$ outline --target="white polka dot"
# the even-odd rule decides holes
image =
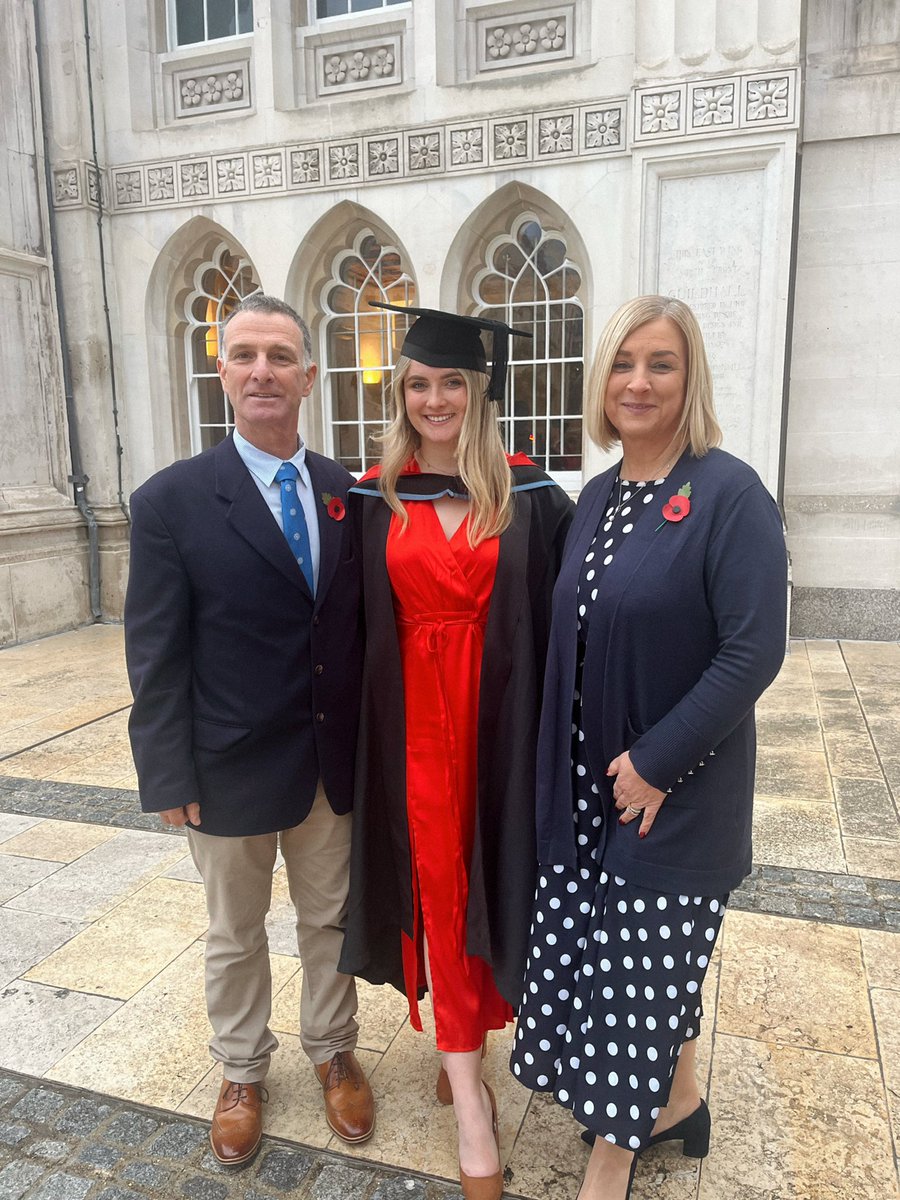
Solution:
[[[708,965],[709,959],[706,955],[699,955],[697,961],[697,967],[704,968]]]
[[[294,507],[289,510],[291,516],[295,516],[297,515],[297,511]]]
[[[607,1013],[605,1019],[606,1025],[609,1027],[613,1027],[617,1024],[617,1019],[615,1015],[611,1013]]]
[[[560,1089],[558,1096],[560,1102],[564,1103],[568,1102],[569,1098],[569,1094],[566,1090]]]
[[[559,909],[561,902],[558,897],[551,897],[549,901],[549,907],[553,909]]]
[[[584,1077],[587,1084],[592,1085],[596,1083],[597,1076],[593,1071],[586,1072]]]
[[[692,994],[698,992],[699,985],[695,980],[689,980],[686,985],[686,990]]]
[[[632,1089],[635,1090],[637,1089],[639,1085],[637,1077],[633,1074],[629,1076],[629,1084]]]
[[[577,883],[574,881],[570,881],[567,885],[567,890],[570,894],[574,894],[577,891],[578,887]]]
[[[657,905],[658,909],[663,910],[667,909],[667,900],[665,896],[660,896],[657,900]]]
[[[549,1082],[548,1076],[542,1074],[537,1076],[537,1086],[540,1088],[546,1087]]]
[[[627,984],[626,987],[626,995],[630,998],[634,999],[637,995],[636,988],[633,984]]]
[[[631,1136],[629,1139],[629,1148],[635,1150],[639,1149],[641,1144],[640,1139],[636,1136]]]
[[[671,999],[676,998],[677,994],[677,988],[673,985],[668,985],[666,992],[667,996]]]
[[[631,532],[633,528],[633,523],[630,522],[623,526],[622,531],[623,534],[627,534]]]
[[[518,1063],[514,1063],[513,1066],[514,1073],[517,1075],[520,1075],[521,1071]]]
[[[627,912],[628,906],[624,900],[620,900],[617,905],[618,911],[623,914]]]
[[[712,928],[708,928],[705,932],[706,939],[710,941],[714,941],[716,934],[716,930]]]
[[[634,902],[634,908],[636,912],[643,912],[645,909],[645,904],[643,900],[637,897]]]
[[[533,1055],[529,1052],[525,1052],[523,1056],[524,1060],[528,1065],[532,1065],[534,1061]]]
[[[676,1029],[678,1025],[678,1018],[673,1015],[669,1019],[669,1025],[672,1030]]]
[[[640,1116],[640,1111],[637,1105],[632,1105],[630,1108],[630,1115],[633,1120],[638,1120]]]
[[[650,1061],[656,1061],[658,1057],[658,1053],[655,1047],[649,1046],[646,1052],[647,1056]]]
[[[655,1030],[657,1026],[656,1019],[652,1015],[648,1015],[645,1020],[645,1023],[648,1030]]]
[[[648,1081],[648,1086],[651,1091],[655,1093],[659,1091],[660,1087],[659,1081],[655,1078],[651,1077]]]
[[[611,1041],[607,1043],[607,1052],[612,1058],[618,1054],[618,1045],[614,1042]]]
[[[642,927],[637,930],[638,938],[642,941],[647,941],[648,937],[647,930]]]
[[[608,565],[613,559],[613,554],[608,554],[603,561],[604,565]]]
[[[610,537],[604,544],[604,549],[609,549],[613,544],[614,539]]]
[[[650,1000],[654,1000],[654,991],[651,986],[647,985],[644,989],[644,994],[646,999]]]
[[[631,510],[631,506],[627,506],[621,509],[621,516],[625,516],[629,514]]]
[[[606,1109],[607,1116],[614,1118],[617,1114],[617,1106],[611,1102],[607,1104]]]
[[[623,965],[626,969],[631,970],[634,968],[634,960],[629,956],[624,956],[622,962],[623,960]]]
[[[692,922],[684,922],[682,926],[682,932],[687,936],[691,935],[692,929]]]
[[[653,493],[649,493],[643,497],[643,503],[646,504],[652,501],[653,497]]]
[[[554,977],[554,972],[549,967],[543,971],[543,976],[546,980],[551,981]]]
[[[614,995],[614,991],[611,987],[607,986],[602,989],[602,996],[606,999],[612,999]]]
[[[635,1028],[637,1023],[636,1018],[634,1014],[628,1014],[627,1021],[630,1028]]]
[[[673,969],[674,965],[674,958],[670,955],[666,955],[663,959],[663,965],[669,970]]]
[[[541,1007],[542,1014],[549,1017],[552,1016],[552,1007],[548,1004],[543,1004]]]
[[[594,1103],[590,1100],[586,1100],[583,1106],[583,1110],[585,1114],[589,1115],[593,1114],[594,1110]]]
[[[670,927],[664,924],[660,926],[659,932],[660,936],[665,940],[669,939],[671,935]]]

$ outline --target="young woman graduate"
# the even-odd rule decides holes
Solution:
[[[552,591],[573,506],[564,492],[523,454],[504,454],[494,403],[504,396],[509,336],[517,332],[501,323],[420,309],[397,309],[418,316],[405,338],[393,379],[394,419],[385,436],[383,461],[350,490],[349,514],[362,564],[367,635],[348,922],[340,970],[406,991],[413,1027],[422,1030],[417,999],[430,991],[442,1066],[437,1085],[438,1098],[454,1105],[459,1131],[460,1179],[468,1200],[495,1200],[503,1191],[494,1096],[481,1077],[486,1031],[505,1027],[520,996],[535,876],[534,760]],[[492,373],[488,376],[481,330],[493,334]]]

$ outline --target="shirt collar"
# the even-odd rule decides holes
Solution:
[[[275,480],[275,475],[283,461],[289,461],[297,467],[299,478],[306,486],[311,486],[306,460],[306,447],[301,438],[298,450],[289,460],[282,460],[254,446],[235,429],[233,433],[234,446],[249,471],[267,487],[272,486]]]

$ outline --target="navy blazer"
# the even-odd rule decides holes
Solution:
[[[603,867],[634,883],[669,892],[716,895],[733,889],[751,869],[751,826],[756,744],[753,705],[778,672],[785,649],[787,578],[783,526],[775,503],[751,467],[719,449],[699,458],[685,452],[606,570],[590,621],[583,675],[583,726],[590,770],[604,800]],[[542,863],[576,864],[570,749],[577,646],[576,591],[582,564],[599,524],[618,468],[614,467],[587,483],[579,501],[556,588],[538,752],[538,846]],[[670,790],[646,839],[638,838],[639,821],[618,825],[607,764],[627,749],[639,775],[657,789]],[[662,505],[688,481],[692,485],[690,513],[678,524],[662,517]]]
[[[362,657],[359,580],[347,522],[329,517],[322,494],[345,498],[353,477],[335,462],[307,450],[307,464],[317,505],[321,550],[316,599],[230,437],[211,450],[163,469],[132,495],[131,563],[125,610],[126,657],[134,698],[129,728],[144,812],[160,811],[199,801],[202,832],[231,836],[266,833],[295,826],[310,812],[320,776],[333,811],[344,814],[352,807],[354,752],[357,733]]]

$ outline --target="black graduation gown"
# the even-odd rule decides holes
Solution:
[[[521,454],[510,461],[515,499],[513,522],[500,538],[499,556],[486,627],[479,696],[477,817],[469,884],[467,953],[489,962],[499,992],[514,1007],[520,999],[535,879],[535,755],[553,590],[574,505],[560,487]],[[366,652],[357,768],[348,919],[339,969],[377,984],[390,983],[404,991],[400,931],[413,935],[412,886],[406,803],[405,756],[405,715],[401,661],[385,552],[391,512],[380,496],[377,479],[366,477],[351,491],[348,503],[356,550],[362,561],[366,633]],[[465,493],[461,480],[433,474],[409,474],[401,477],[397,491],[406,503]]]

